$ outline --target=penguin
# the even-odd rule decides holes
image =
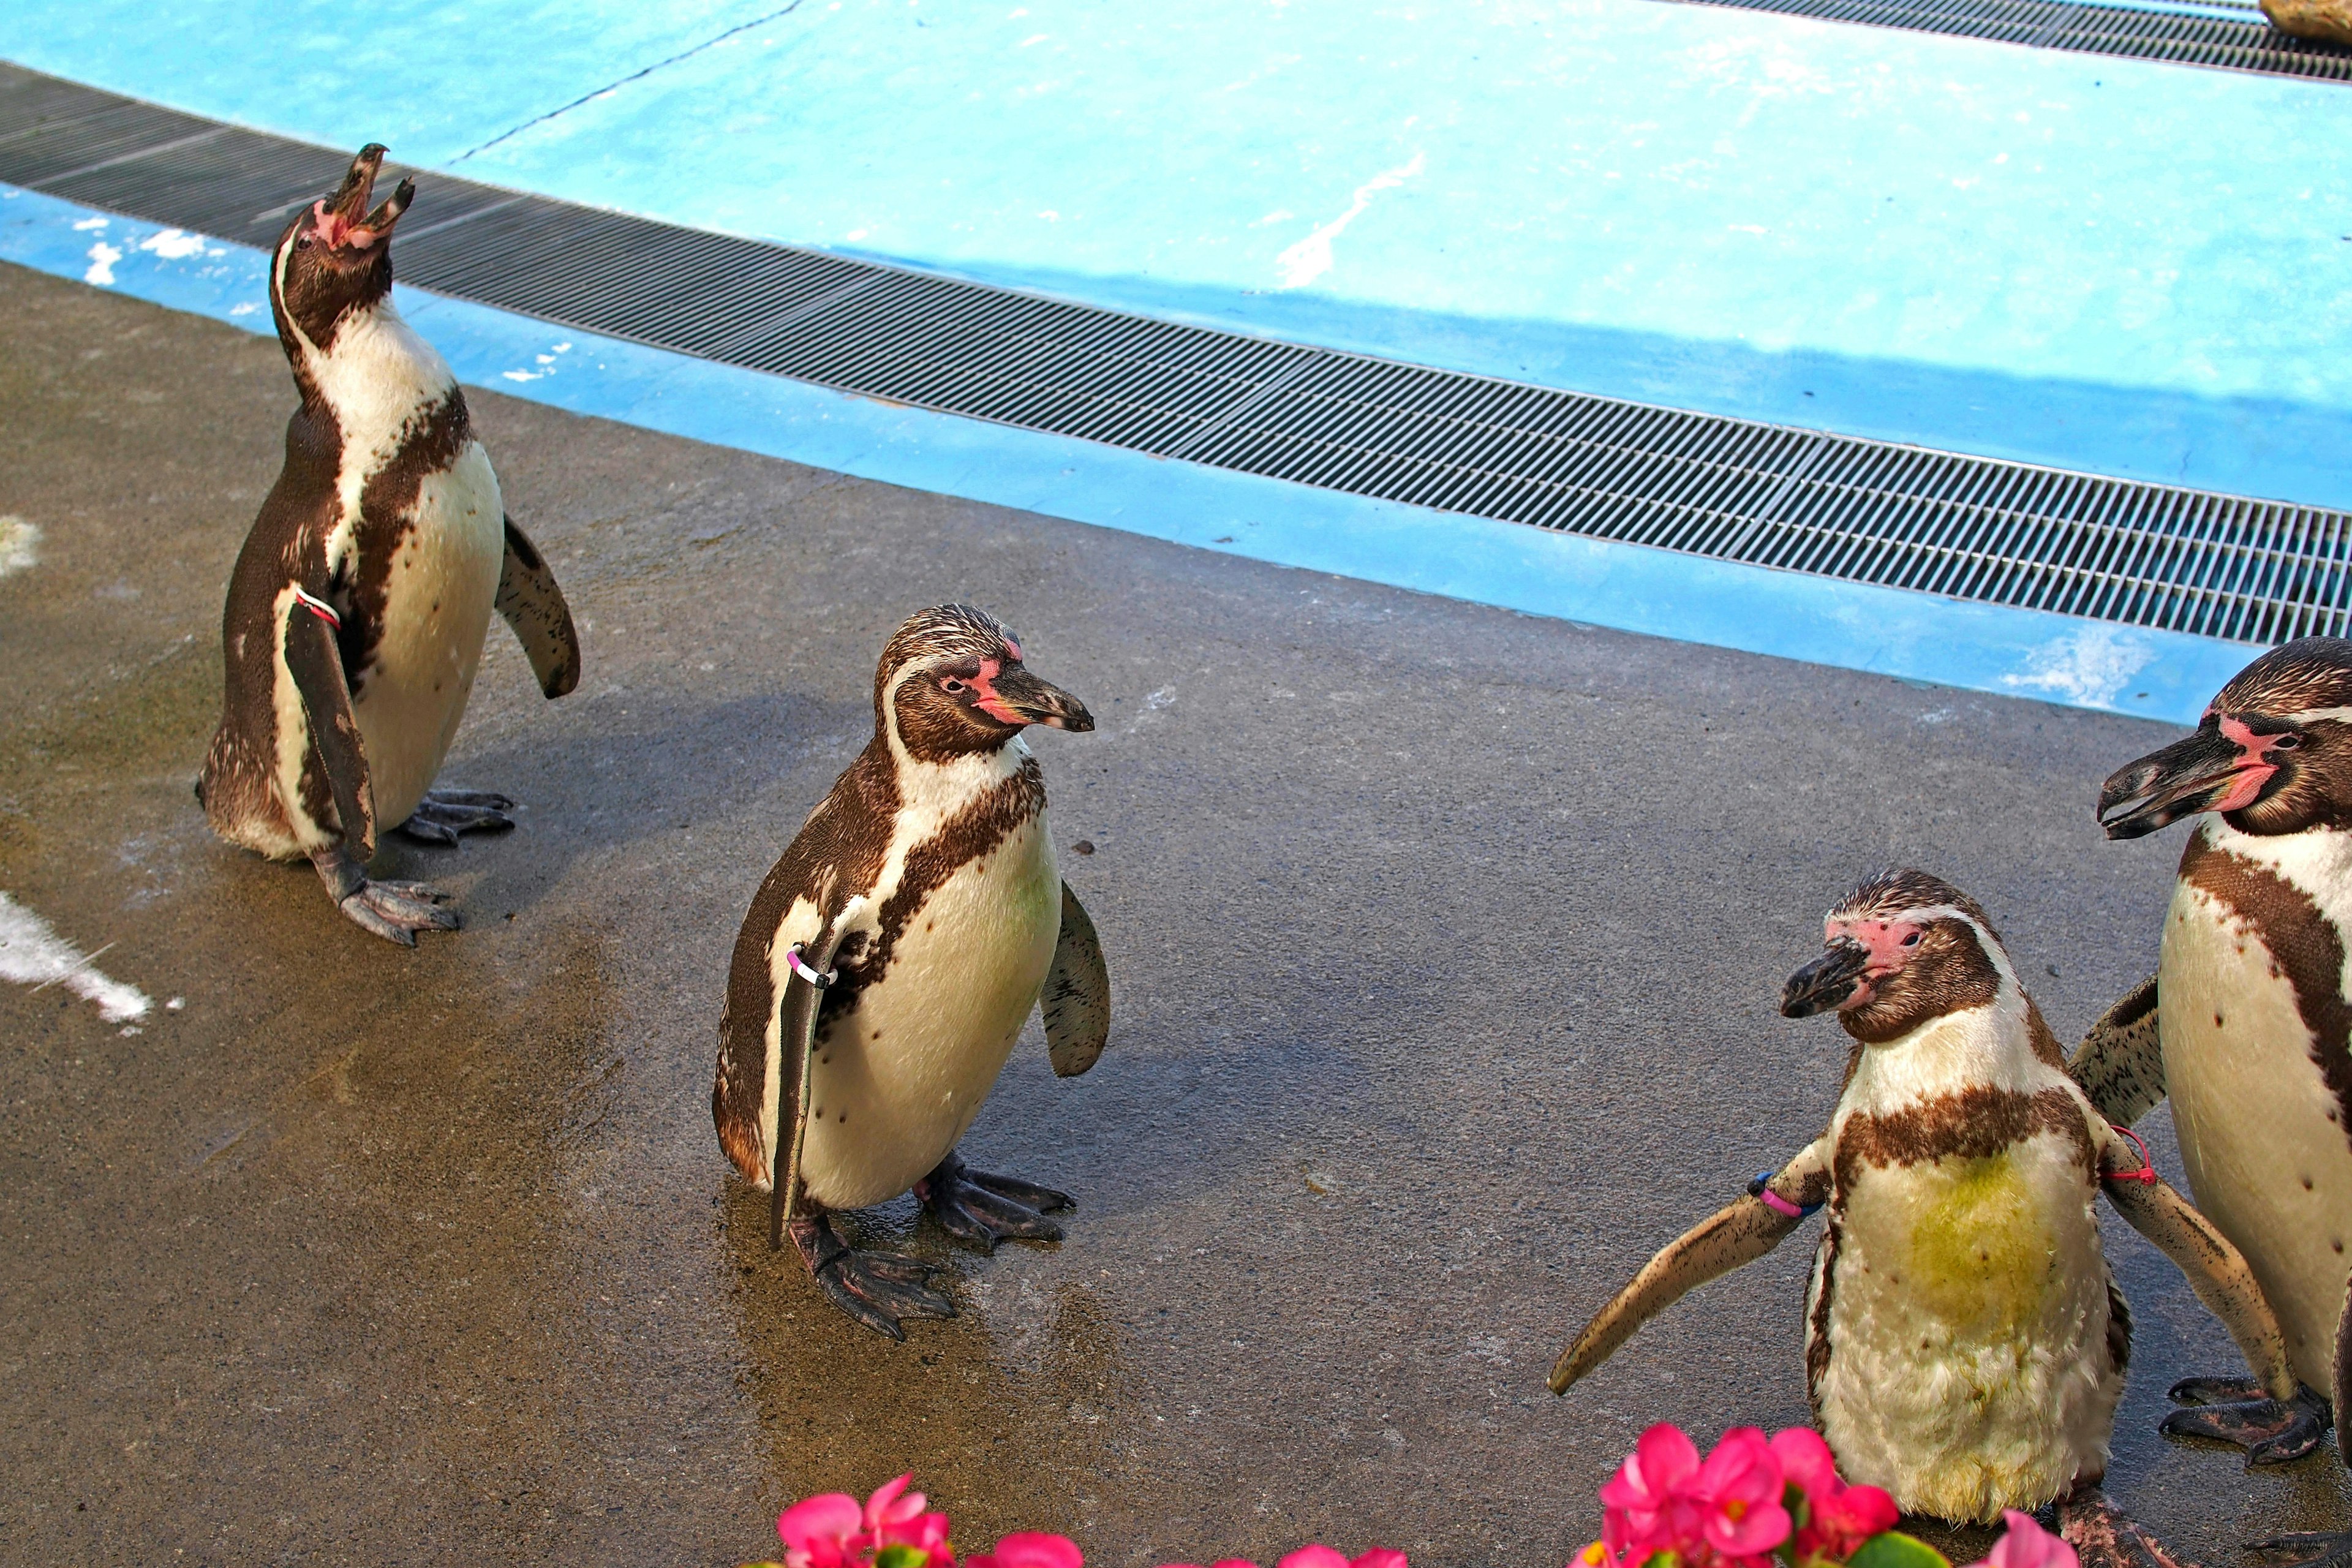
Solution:
[[[861,1324],[903,1341],[902,1319],[952,1317],[954,1305],[929,1284],[935,1267],[906,1257],[856,1250],[835,1230],[831,1215],[912,1192],[950,1234],[991,1251],[1004,1237],[1058,1240],[1063,1231],[1047,1215],[1074,1205],[1068,1194],[968,1167],[956,1152],[1032,1010],[1042,1002],[1050,1058],[1059,1076],[1085,1073],[1107,1044],[1110,1002],[1107,969],[1091,921],[1058,872],[1041,769],[1021,732],[1032,723],[1079,733],[1095,727],[1084,703],[1029,672],[1017,637],[986,612],[950,604],[914,614],[887,640],[874,677],[874,736],[804,823],[760,886],[733,947],[711,1103],[719,1146],[746,1182],[771,1194],[772,1246],[789,1237],[824,1295]]]
[[[2116,771],[2100,792],[2099,817],[2110,839],[2135,839],[2194,816],[2164,921],[2157,973],[2115,1006],[2086,1037],[2071,1065],[2104,1116],[2126,1126],[2168,1095],[2186,1173],[2198,1204],[2242,1252],[2278,1316],[2300,1387],[2287,1399],[2236,1378],[2189,1378],[2176,1385],[2165,1431],[2235,1442],[2257,1463],[2296,1458],[2318,1447],[2334,1406],[2340,1454],[2352,1466],[2342,1422],[2352,1403],[2352,641],[2310,637],[2263,653],[2221,688],[2190,735]],[[2352,1531],[2281,1537],[2260,1545],[2304,1563],[2352,1563]]]
[[[225,840],[277,860],[308,857],[342,913],[373,933],[412,947],[418,931],[458,927],[446,894],[423,883],[369,879],[380,826],[427,844],[456,844],[461,832],[509,830],[512,799],[492,793],[430,788],[465,712],[493,609],[512,626],[548,699],[564,696],[578,683],[581,654],[567,603],[541,555],[504,511],[498,480],[448,364],[403,321],[391,300],[393,231],[415,195],[411,179],[370,210],[385,147],[371,143],[356,155],[337,193],[294,217],[272,251],[268,287],[275,322],[301,400],[288,426],[285,463],[238,554],[224,608],[225,684],[222,716],[195,790],[212,827]]]
[[[1828,1131],[1743,1197],[1664,1248],[1596,1316],[1552,1369],[1550,1387],[1564,1394],[1645,1321],[1690,1289],[1765,1254],[1817,1207],[1828,1210],[1806,1297],[1805,1362],[1812,1415],[1847,1479],[1885,1489],[1903,1510],[1978,1524],[2057,1502],[2061,1531],[2089,1564],[2170,1564],[2172,1558],[2100,1489],[2129,1356],[2130,1316],[2103,1254],[2095,1206],[2099,1192],[2179,1266],[2257,1369],[2286,1378],[2279,1329],[2243,1261],[2220,1233],[2158,1177],[2137,1147],[2094,1111],[1980,905],[1939,878],[1906,868],[1870,878],[1825,917],[1825,950],[1787,981],[1780,1011],[1795,1018],[1833,1009],[1853,1045]]]

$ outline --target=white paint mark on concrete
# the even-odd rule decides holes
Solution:
[[[2028,672],[2000,676],[2002,684],[2015,689],[2047,692],[2073,704],[2088,707],[2111,707],[2131,678],[2154,659],[2154,649],[2118,627],[2090,626],[2035,649],[2028,658]]]
[[[1341,215],[1282,252],[1276,259],[1280,289],[1287,289],[1301,287],[1328,272],[1334,264],[1332,242],[1368,208],[1375,194],[1399,186],[1425,168],[1425,154],[1417,151],[1409,163],[1381,174],[1356,189],[1349,207]]]
[[[15,514],[0,515],[0,578],[28,568],[37,563],[41,532],[37,526]]]
[[[116,1025],[146,1016],[152,1006],[150,999],[139,989],[110,979],[89,963],[104,949],[88,955],[79,954],[56,934],[45,920],[0,891],[0,978],[40,988],[58,984],[97,1005],[102,1018]]]
[[[185,233],[174,227],[162,230],[140,243],[139,248],[168,260],[177,260],[202,254],[205,248],[205,242],[201,237]]]
[[[110,286],[116,281],[112,266],[122,258],[123,252],[118,247],[100,241],[93,244],[88,254],[91,263],[82,277],[85,282],[97,286]]]

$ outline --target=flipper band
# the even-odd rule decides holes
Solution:
[[[1775,1173],[1768,1171],[1759,1174],[1748,1188],[1749,1194],[1757,1197],[1769,1207],[1789,1218],[1801,1219],[1817,1211],[1821,1205],[1801,1206],[1781,1196],[1771,1189],[1769,1184]]]
[[[341,628],[340,616],[330,604],[307,593],[298,584],[291,584],[297,603],[325,621],[337,630]]]
[[[2111,1122],[2110,1127],[2131,1142],[2139,1155],[2142,1166],[2137,1171],[2111,1173],[2106,1175],[2106,1180],[2137,1182],[2146,1184],[2154,1184],[2158,1178],[2147,1145],[2137,1134],[2129,1129]]]
[[[818,971],[804,961],[799,944],[795,943],[788,948],[787,956],[788,965],[793,973],[819,990],[828,989],[837,980],[837,971]]]

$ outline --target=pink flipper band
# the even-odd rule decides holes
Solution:
[[[339,631],[341,624],[340,616],[331,605],[305,592],[299,585],[291,585],[297,603],[325,621]]]
[[[2128,1128],[2110,1123],[2111,1128],[2130,1141],[2135,1147],[2141,1161],[2141,1168],[2136,1171],[2110,1173],[2106,1179],[2116,1181],[2131,1181],[2152,1185],[2159,1179],[2147,1147],[2139,1136]]]
[[[1805,1218],[1817,1210],[1821,1205],[1800,1205],[1773,1192],[1769,1184],[1777,1173],[1769,1171],[1759,1173],[1748,1185],[1747,1191],[1780,1215],[1794,1219]]]
[[[788,965],[793,973],[819,990],[828,989],[837,980],[837,971],[821,973],[804,961],[799,944],[792,944],[787,952]]]

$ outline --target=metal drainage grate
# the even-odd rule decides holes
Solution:
[[[522,195],[426,174],[396,248],[405,281],[574,327],[898,402],[1423,507],[1833,577],[2253,643],[2352,630],[2352,514],[2143,483],[1628,403],[1181,325]],[[336,184],[348,155],[161,110],[0,64],[0,180],[136,216],[267,247],[293,211]]]
[[[2352,81],[2352,48],[2291,37],[2273,28],[2257,5],[2235,0],[2190,0],[2173,10],[2062,0],[1692,0],[1696,3],[1995,40],[2036,47],[2340,81]]]

